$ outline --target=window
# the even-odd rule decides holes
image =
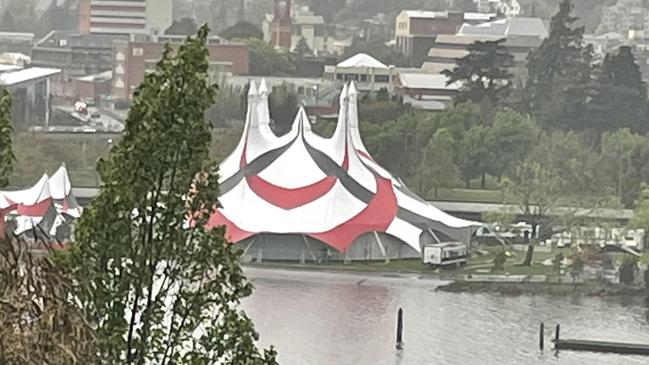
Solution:
[[[337,80],[341,80],[342,82],[343,78],[343,74],[337,74],[336,76]]]
[[[143,56],[143,48],[133,48],[132,53],[133,56]]]
[[[387,75],[376,75],[375,78],[375,82],[380,83],[388,83],[389,81],[389,76]]]
[[[355,74],[345,74],[345,80],[348,81],[353,81],[357,80],[357,75]]]
[[[405,22],[402,22],[398,23],[398,29],[403,30],[403,29],[407,29],[407,23]]]
[[[363,82],[367,82],[367,75],[363,74],[359,75],[360,77],[360,81]]]

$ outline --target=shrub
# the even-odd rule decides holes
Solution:
[[[637,260],[629,255],[625,256],[619,269],[620,282],[626,285],[632,284],[635,278],[636,271],[637,267]]]

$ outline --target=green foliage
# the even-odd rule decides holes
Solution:
[[[553,267],[553,271],[558,274],[559,273],[560,273],[562,267],[562,263],[564,259],[564,255],[562,253],[558,253],[552,260]]]
[[[165,30],[165,34],[174,35],[191,35],[196,34],[197,30],[198,30],[198,26],[193,18],[185,17],[179,20],[174,20],[172,24],[169,28]]]
[[[637,259],[634,257],[629,255],[625,255],[620,266],[619,271],[619,279],[622,284],[629,285],[633,284],[637,270]]]
[[[638,198],[635,203],[635,207],[634,214],[633,218],[629,221],[629,226],[634,229],[643,229],[649,233],[649,186],[643,185]]]
[[[465,183],[465,187],[469,189],[469,183],[471,179],[482,176],[487,172],[488,164],[489,146],[484,143],[487,138],[489,132],[489,128],[483,125],[474,125],[463,134],[459,144],[458,152],[456,160],[462,178]]]
[[[2,90],[0,98],[0,188],[6,187],[9,182],[9,176],[13,169],[15,158],[12,145],[12,135],[13,131],[11,114],[12,112],[11,94],[6,90]]]
[[[272,122],[272,129],[275,134],[280,135],[286,134],[290,129],[292,125],[299,105],[298,95],[286,84],[282,84],[282,85],[274,87],[272,93],[269,94],[269,103],[270,115]]]
[[[503,44],[505,39],[494,41],[477,41],[467,48],[469,53],[464,57],[457,60],[457,66],[452,70],[445,70],[441,72],[448,77],[447,84],[459,83],[461,87],[459,93],[454,96],[455,103],[461,103],[469,101],[479,104],[487,102],[494,107],[501,105],[502,101],[508,96],[511,90],[511,81],[512,75],[508,68],[513,66],[514,57]]]
[[[547,128],[583,128],[586,124],[586,106],[591,87],[592,61],[592,47],[583,45],[583,27],[574,27],[575,17],[571,14],[573,6],[570,0],[563,0],[560,4],[558,13],[551,18],[550,33],[538,49],[530,53],[528,60],[528,77],[526,85],[526,92],[529,96],[529,105],[522,106],[527,110],[532,111],[541,125]]]
[[[82,310],[76,302],[66,300],[71,294],[69,279],[65,278],[60,268],[53,263],[49,255],[30,251],[30,243],[15,237],[5,238],[4,232],[0,232],[0,309],[0,363],[10,365],[40,365],[44,364],[61,365],[91,363],[94,340],[94,332],[91,326],[85,321]],[[9,221],[7,225],[12,226],[13,222]],[[7,232],[13,232],[12,227]]]
[[[612,131],[622,128],[628,128],[636,132],[646,132],[649,128],[647,120],[647,87],[643,80],[638,66],[635,61],[629,46],[621,46],[617,54],[607,54],[602,62],[595,89],[593,100],[589,103],[590,127],[595,130],[598,135],[606,131]]]
[[[303,36],[299,41],[294,50],[294,52],[299,60],[300,60],[307,56],[313,55],[313,52],[308,45],[307,41]]]
[[[418,181],[417,189],[424,197],[428,197],[428,192],[434,188],[434,197],[437,198],[438,188],[449,187],[453,186],[458,174],[453,155],[455,142],[450,131],[444,127],[435,132],[432,139],[427,144],[423,151],[423,157],[419,165],[416,177]]]
[[[507,201],[515,202],[518,205],[527,221],[533,226],[534,233],[543,216],[556,204],[560,197],[562,192],[562,181],[552,168],[544,165],[532,157],[526,160],[516,167],[514,172],[503,184],[504,192],[507,197]]]
[[[493,260],[493,264],[492,271],[502,271],[504,270],[504,266],[506,262],[506,251],[502,250],[503,251],[499,251],[494,257]]]
[[[280,52],[275,49],[260,39],[251,38],[242,40],[247,43],[250,49],[250,74],[258,76],[287,76],[291,75],[295,72],[296,66],[295,61],[292,54]]]
[[[644,282],[645,288],[649,293],[649,269],[646,269],[644,272]]]
[[[257,337],[250,319],[236,308],[241,299],[251,294],[252,286],[246,280],[239,265],[240,254],[224,238],[224,229],[220,227],[209,230],[205,227],[218,202],[218,167],[209,159],[210,124],[205,122],[204,113],[214,100],[217,88],[208,84],[208,51],[205,45],[209,29],[202,27],[196,37],[190,38],[173,54],[171,47],[166,47],[161,60],[136,91],[122,139],[98,165],[102,185],[98,195],[77,223],[77,240],[68,252],[59,258],[74,280],[76,297],[83,306],[97,333],[97,355],[93,364],[202,364],[209,363],[232,364],[276,364],[273,348],[260,354],[255,344]]]
[[[236,38],[243,39],[248,39],[255,38],[253,39],[263,40],[263,33],[261,29],[255,25],[249,22],[245,21],[240,21],[232,26],[225,29],[219,33],[220,36],[228,40],[231,40]]]
[[[500,179],[505,172],[509,171],[526,158],[533,148],[537,140],[538,130],[536,124],[529,116],[507,109],[497,111],[483,143],[487,146],[488,152],[486,156],[488,160],[485,172]]]

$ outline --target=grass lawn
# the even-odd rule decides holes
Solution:
[[[437,197],[428,196],[428,199],[443,201],[477,202],[484,203],[503,203],[502,191],[498,190],[463,189],[457,188],[451,189],[439,189]]]
[[[423,264],[420,259],[392,260],[388,263],[381,261],[354,261],[347,263],[336,261],[325,263],[313,263],[307,261],[304,265],[293,261],[265,261],[259,266],[295,269],[320,270],[334,270],[364,272],[401,273],[457,275],[463,276],[469,274],[490,273],[493,266],[494,255],[502,248],[495,246],[480,247],[488,253],[482,256],[472,255],[469,264],[457,268],[452,267],[435,270]],[[553,266],[541,265],[544,260],[553,258],[560,252],[566,257],[572,252],[567,247],[547,252],[534,251],[533,266],[518,266],[524,260],[525,252],[512,251],[512,256],[507,258],[504,271],[494,273],[499,274],[507,273],[513,275],[554,275]]]

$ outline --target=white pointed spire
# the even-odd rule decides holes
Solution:
[[[258,95],[258,93],[256,85],[254,81],[250,81],[250,84],[248,93],[248,97],[254,96]]]
[[[267,96],[269,93],[269,91],[265,78],[262,78],[258,89],[258,93],[263,96]]]

